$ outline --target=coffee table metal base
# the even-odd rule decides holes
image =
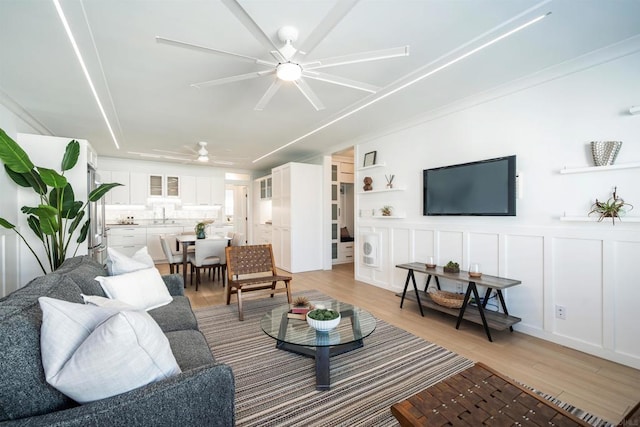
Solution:
[[[276,348],[305,356],[314,358],[316,363],[316,390],[330,390],[330,357],[341,354],[363,347],[363,339],[355,340],[349,343],[326,346],[311,347],[288,343],[278,339],[276,342]],[[343,319],[350,318],[354,336],[361,336],[359,323],[353,319],[354,314],[352,310],[341,311],[341,315]],[[280,325],[279,337],[282,338],[285,336],[288,324],[288,320],[287,313],[284,313]],[[316,331],[316,335],[321,337],[328,334]]]

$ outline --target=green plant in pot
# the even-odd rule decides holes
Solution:
[[[617,187],[614,187],[612,195],[606,202],[600,202],[597,198],[595,202],[592,206],[591,210],[588,215],[594,214],[599,214],[598,222],[601,222],[605,218],[611,218],[614,226],[616,217],[621,221],[620,215],[624,213],[627,206],[629,210],[633,209],[632,205],[626,202],[621,198],[617,196]]]
[[[459,265],[457,262],[449,261],[443,268],[444,272],[451,273],[459,273],[460,271]]]
[[[211,220],[205,220],[198,222],[195,227],[194,230],[198,239],[202,239],[206,238],[206,226],[214,222]]]
[[[79,143],[75,140],[69,141],[61,162],[60,173],[52,169],[35,166],[25,151],[0,128],[0,158],[9,177],[19,186],[32,189],[40,198],[38,206],[23,206],[20,211],[27,216],[27,221],[30,229],[41,242],[44,248],[50,272],[56,270],[67,257],[73,233],[80,227],[73,256],[75,256],[80,245],[86,240],[90,222],[90,217],[85,220],[85,211],[88,203],[97,201],[113,188],[122,184],[116,183],[104,183],[89,193],[87,202],[76,200],[73,188],[64,175],[65,171],[74,168],[78,161],[80,150]],[[34,256],[43,272],[47,273],[44,263],[16,226],[4,218],[0,218],[0,226],[15,231]]]

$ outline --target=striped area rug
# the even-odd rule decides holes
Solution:
[[[260,319],[270,309],[286,303],[285,295],[277,295],[273,298],[254,299],[245,301],[244,322],[238,321],[237,305],[208,307],[194,310],[200,327],[217,360],[232,366],[236,380],[236,426],[398,426],[390,411],[391,405],[404,399],[445,378],[473,365],[472,361],[379,320],[373,334],[364,340],[365,347],[331,358],[331,391],[319,391],[315,390],[315,364],[313,359],[274,348],[276,342],[260,329]],[[303,295],[315,302],[331,299],[317,291],[303,291],[294,295]]]

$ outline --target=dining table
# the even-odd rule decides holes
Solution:
[[[181,234],[176,236],[176,245],[182,244],[183,268],[183,280],[184,286],[186,289],[187,279],[187,275],[188,247],[191,245],[195,245],[196,240],[198,240],[195,233],[193,234]],[[205,239],[212,240],[226,240],[228,245],[230,245],[232,238],[230,237],[218,235],[206,236]]]

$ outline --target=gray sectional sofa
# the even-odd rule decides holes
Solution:
[[[26,286],[0,300],[0,426],[190,426],[234,426],[234,403],[235,387],[233,374],[230,367],[216,362],[204,337],[199,330],[189,301],[185,295],[181,275],[162,276],[174,300],[170,304],[149,311],[167,337],[176,360],[183,373],[116,396],[81,405],[61,393],[46,382],[40,355],[40,329],[43,316],[37,298],[45,296],[83,304],[81,294],[106,296],[94,277],[107,274],[103,267],[87,256],[68,259],[57,271],[33,280]]]

